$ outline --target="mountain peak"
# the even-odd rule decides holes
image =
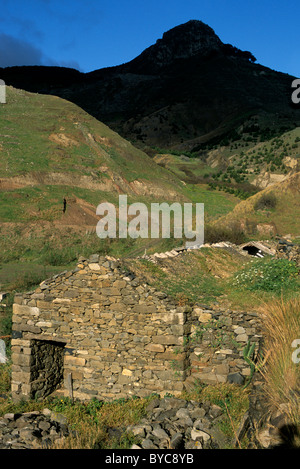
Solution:
[[[217,51],[221,49],[223,44],[212,28],[201,21],[197,20],[192,20],[175,27],[164,33],[161,39],[158,39],[155,44],[145,50],[135,59],[130,63],[136,66],[148,64],[148,66],[152,66],[156,69],[169,65],[177,59],[183,59],[198,55],[204,56],[213,51]]]
[[[163,46],[167,46],[172,50],[174,57],[188,57],[204,51],[215,49],[219,49],[223,44],[212,28],[201,21],[197,20],[190,20],[188,22],[175,27],[164,33],[162,39],[157,40],[156,45]]]

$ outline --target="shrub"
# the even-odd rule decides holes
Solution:
[[[254,210],[269,210],[275,208],[277,204],[277,199],[275,195],[271,193],[267,193],[269,194],[263,194],[254,205]]]
[[[204,235],[205,243],[215,243],[223,241],[227,241],[236,244],[241,244],[245,241],[246,237],[244,232],[239,224],[235,224],[231,226],[206,225],[204,231],[205,231]]]

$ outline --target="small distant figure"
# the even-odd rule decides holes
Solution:
[[[67,212],[66,211],[67,202],[65,198],[63,200],[63,213]]]

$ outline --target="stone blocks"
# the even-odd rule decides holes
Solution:
[[[44,282],[33,292],[16,296],[13,311],[13,328],[12,351],[13,357],[12,392],[15,399],[28,398],[37,394],[41,396],[54,392],[80,399],[111,399],[135,395],[144,396],[156,392],[162,394],[166,392],[177,394],[197,380],[210,383],[225,382],[236,372],[245,377],[249,375],[249,368],[243,359],[242,351],[248,340],[259,343],[260,337],[259,321],[256,315],[244,312],[228,311],[217,306],[211,308],[207,306],[175,306],[174,301],[137,278],[120,263],[93,255],[91,259],[82,259],[73,271],[60,274]]]

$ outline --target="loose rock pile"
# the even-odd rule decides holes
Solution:
[[[245,433],[248,437],[248,448],[259,448],[263,449],[278,448],[299,448],[299,430],[290,425],[287,419],[284,406],[275,412],[270,412],[266,406],[266,396],[261,387],[262,383],[258,381],[251,392],[249,411],[244,414],[233,440],[221,430],[220,424],[226,412],[224,408],[205,400],[201,402],[172,397],[158,398],[151,399],[146,410],[146,416],[137,424],[121,428],[109,428],[108,433],[115,438],[120,439],[125,432],[133,434],[137,443],[132,445],[131,449],[147,449],[151,450],[164,449],[183,450],[237,448]],[[45,409],[41,412],[36,411],[17,414],[9,413],[0,418],[0,449],[48,449],[59,446],[65,437],[70,436],[66,418],[60,414]]]
[[[127,432],[133,433],[140,441],[138,445],[133,445],[132,449],[174,449],[178,450],[187,449],[221,449],[226,447],[230,442],[228,438],[218,427],[218,423],[224,416],[222,408],[207,401],[202,402],[190,401],[188,402],[183,399],[171,397],[162,399],[155,399],[150,402],[147,408],[147,416],[136,425],[127,427]]]
[[[212,248],[229,248],[238,249],[237,246],[229,242],[220,242],[218,243],[208,243],[200,245],[201,244],[190,247],[181,247],[175,248],[170,251],[161,252],[157,252],[149,255],[145,252],[140,258],[145,259],[155,264],[160,260],[171,258],[175,257],[186,252],[196,250],[207,247]]]
[[[54,442],[58,443],[62,437],[66,437],[69,433],[65,417],[59,414],[56,414],[45,408],[43,413],[36,411],[19,414],[7,413],[0,420],[0,449],[48,449],[52,446]]]
[[[284,239],[280,239],[276,247],[276,257],[279,258],[283,258],[296,262],[300,267],[300,245],[297,245],[288,240]]]

